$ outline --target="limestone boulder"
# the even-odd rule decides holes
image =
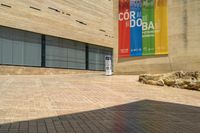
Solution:
[[[200,72],[188,72],[178,71],[180,72],[175,72],[164,74],[143,74],[139,76],[139,82],[141,82],[145,84],[155,85],[160,86],[167,86],[180,88],[185,89],[200,90]]]

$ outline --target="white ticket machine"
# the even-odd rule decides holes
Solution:
[[[105,75],[107,76],[111,76],[112,74],[112,57],[110,55],[106,55],[108,56],[105,56]]]

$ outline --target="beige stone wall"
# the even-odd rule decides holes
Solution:
[[[118,0],[1,0],[0,4],[7,5],[12,8],[0,5],[0,25],[31,31],[39,33],[61,37],[109,47],[114,47],[114,69],[116,73],[134,74],[137,73],[159,73],[180,70],[185,70],[189,71],[194,70],[200,70],[200,44],[199,46],[200,38],[200,11],[199,13],[200,5],[200,0],[168,0],[169,34],[169,55],[165,56],[135,57],[123,59],[118,59]],[[85,26],[76,21],[80,21],[86,24]],[[31,7],[38,8],[40,11],[30,8]],[[58,12],[54,10],[49,9],[49,7],[58,10]]]
[[[87,74],[92,73],[96,74],[98,73],[103,74],[103,72],[97,71],[81,70],[67,69],[51,68],[32,67],[15,66],[0,65],[0,75],[53,75],[70,74]]]
[[[93,44],[105,46],[109,47],[113,47],[113,24],[112,26],[113,20],[113,5],[111,0],[0,0],[0,25],[31,31],[44,34],[50,35],[77,40]],[[84,22],[81,24],[77,21]]]
[[[115,48],[115,72],[119,74],[120,73],[128,74],[145,73],[160,73],[172,71],[185,70],[185,71],[200,70],[200,11],[199,13],[200,7],[200,0],[168,0],[168,10],[169,28],[168,26],[169,31],[168,35],[169,45],[169,55],[165,56],[161,56],[139,57],[134,57],[123,59],[118,59],[118,42],[117,38],[118,34],[118,0],[114,1],[114,26],[115,38],[114,42]]]

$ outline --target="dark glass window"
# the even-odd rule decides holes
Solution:
[[[77,42],[75,41],[58,38],[49,36],[46,36],[46,66],[49,67],[53,67],[68,68],[81,69],[85,69],[86,66],[85,61],[85,47],[84,43]]]
[[[101,47],[97,46],[90,45],[89,48],[89,70],[105,70],[105,56],[108,55],[112,56],[112,49],[106,48]]]
[[[36,66],[40,66],[41,64],[41,36],[38,34],[33,33],[19,30],[9,28],[1,27],[0,28],[0,64],[6,64],[21,65]]]
[[[112,55],[112,49],[93,45],[71,40],[55,37],[44,35],[39,34],[26,31],[9,28],[0,26],[0,64],[9,65],[33,66],[42,66],[60,68],[80,69],[99,70],[104,70],[105,64],[105,55]]]

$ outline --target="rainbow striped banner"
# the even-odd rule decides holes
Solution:
[[[119,8],[120,6],[119,15],[119,57],[141,56],[152,55],[157,55],[168,54],[168,27],[167,0],[119,0]],[[121,52],[126,50],[130,50],[131,51],[126,51],[126,55]],[[127,22],[131,22],[128,25]],[[126,27],[123,26],[126,25]]]

